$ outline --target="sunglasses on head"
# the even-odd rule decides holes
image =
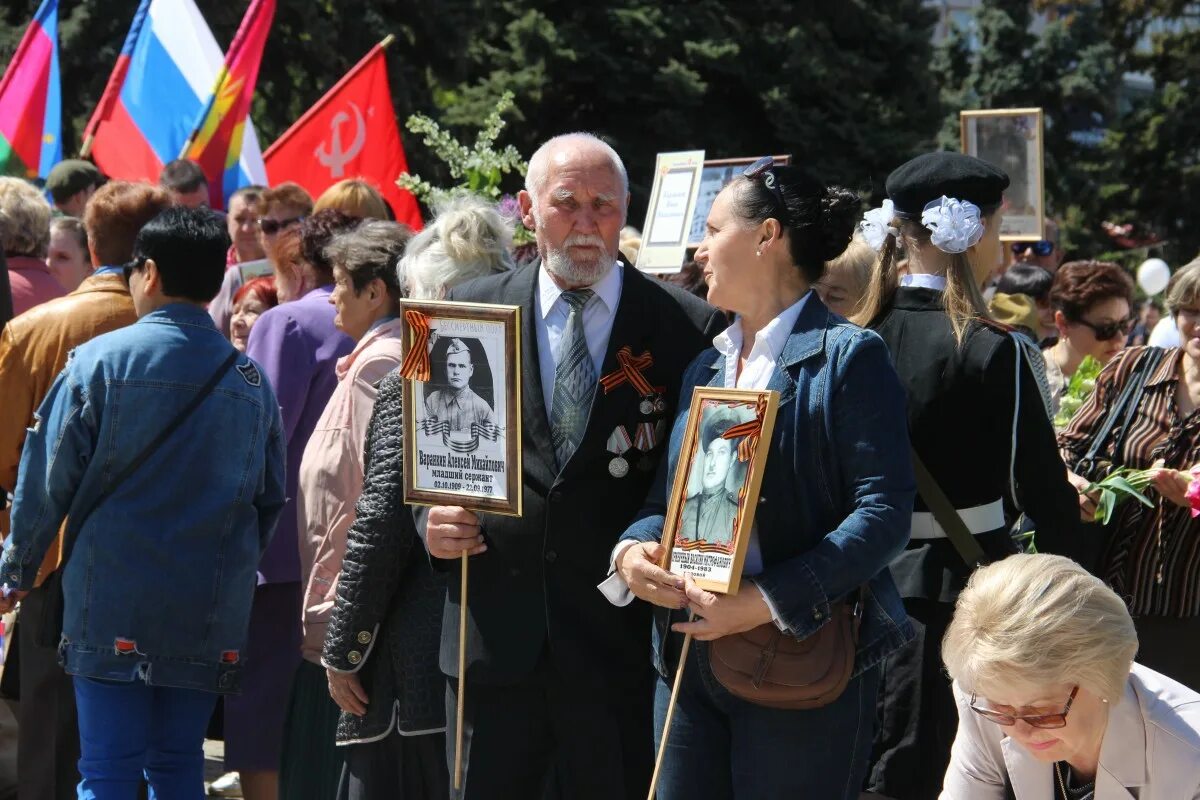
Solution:
[[[1016,242],[1012,243],[1011,248],[1014,255],[1021,255],[1027,250],[1032,250],[1035,255],[1039,257],[1049,256],[1054,250],[1055,246],[1052,241],[1044,240],[1029,242]]]
[[[775,163],[772,156],[764,156],[747,167],[743,173],[744,177],[751,180],[760,180],[773,195],[781,215],[780,221],[785,222],[788,215],[787,206],[780,188],[779,183],[772,169]]]
[[[257,222],[260,229],[265,235],[273,236],[285,229],[303,221],[306,218],[302,215],[282,220],[276,220],[268,218],[259,218]]]
[[[1030,715],[1019,715],[1002,713],[995,710],[977,705],[977,696],[973,693],[970,698],[970,708],[975,712],[994,723],[1003,727],[1011,727],[1019,720],[1034,728],[1054,729],[1066,727],[1066,719],[1079,690],[1077,685],[1072,691],[1062,712]]]
[[[1071,320],[1090,329],[1098,341],[1107,341],[1120,336],[1126,336],[1130,333],[1137,321],[1136,317],[1131,316],[1123,320],[1116,321],[1099,324],[1095,324],[1082,319]]]

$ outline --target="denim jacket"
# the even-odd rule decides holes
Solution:
[[[869,669],[914,636],[887,565],[903,549],[909,537],[915,492],[903,392],[883,341],[873,332],[855,327],[833,314],[816,298],[810,296],[786,342],[767,388],[781,395],[755,517],[765,570],[752,578],[779,615],[779,621],[791,636],[806,638],[831,620],[830,605],[867,584],[854,675]],[[671,476],[675,473],[687,424],[688,404],[682,401],[696,386],[723,386],[725,359],[711,347],[691,362],[683,377],[680,408],[673,426],[666,470],[661,469],[640,517],[622,536],[622,540],[657,542],[662,537]],[[654,664],[663,676],[669,674],[664,645],[669,623],[683,620],[681,613],[657,609],[654,628]]]
[[[237,690],[258,562],[284,506],[284,441],[275,394],[252,361],[241,355],[213,391],[146,461],[93,510],[77,535],[63,575],[64,623],[59,655],[68,674],[127,681],[140,676],[153,685],[226,692]],[[11,589],[30,589],[43,555],[65,518],[84,509],[165,427],[226,359],[231,348],[201,307],[173,303],[149,313],[133,325],[102,335],[75,349],[38,410],[23,449],[12,517],[12,534],[5,543],[0,575]]]

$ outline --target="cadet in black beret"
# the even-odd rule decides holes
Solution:
[[[82,217],[86,202],[98,187],[105,182],[98,168],[90,162],[78,159],[67,159],[60,162],[52,168],[46,180],[46,188],[51,194],[55,210],[67,216]]]
[[[892,172],[886,183],[889,199],[863,219],[863,235],[880,253],[858,322],[874,329],[886,341],[907,396],[911,446],[929,472],[927,482],[918,470],[918,491],[910,542],[890,566],[918,638],[885,661],[879,698],[880,727],[868,787],[874,792],[901,800],[939,795],[958,721],[949,680],[942,669],[939,646],[958,595],[973,567],[927,504],[930,482],[938,485],[986,558],[1000,559],[1016,550],[1008,529],[1018,510],[1024,509],[1038,532],[1038,550],[1061,553],[1059,538],[1078,529],[1078,496],[1069,483],[1039,386],[1036,344],[991,320],[979,289],[1000,260],[999,233],[1007,175],[984,161],[957,153],[931,153],[913,159]],[[896,253],[902,247],[907,259],[907,274],[899,275]]]

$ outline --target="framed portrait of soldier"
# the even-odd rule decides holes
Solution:
[[[1043,239],[1044,203],[1043,116],[1041,108],[1006,109],[961,111],[960,124],[962,152],[988,162],[1002,170],[1009,176],[1010,184],[1005,193],[1000,239],[1006,241]]]
[[[737,390],[697,387],[692,398],[685,434],[678,461],[664,527],[663,542],[668,551],[663,566],[676,575],[690,575],[703,589],[732,595],[738,591],[779,401],[776,391]]]
[[[401,302],[404,392],[404,499],[407,504],[459,505],[470,510],[520,516],[521,512],[520,310],[518,306],[407,300]]]

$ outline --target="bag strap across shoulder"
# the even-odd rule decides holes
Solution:
[[[968,566],[973,568],[986,564],[989,560],[983,550],[958,513],[956,509],[927,468],[916,451],[912,448],[911,456],[919,494],[950,541]]]
[[[1088,448],[1084,455],[1074,466],[1075,473],[1091,478],[1089,474],[1097,459],[1105,450],[1106,443],[1119,424],[1119,435],[1112,448],[1113,459],[1119,457],[1127,433],[1139,406],[1146,382],[1162,361],[1166,354],[1163,348],[1147,347],[1143,356],[1132,368],[1116,401],[1109,408],[1102,423],[1091,438]]]
[[[143,448],[100,493],[93,501],[80,512],[75,513],[69,521],[64,538],[61,561],[64,565],[69,557],[78,533],[90,515],[166,441],[214,390],[217,385],[237,360],[240,351],[233,350],[201,388],[152,441]]]

